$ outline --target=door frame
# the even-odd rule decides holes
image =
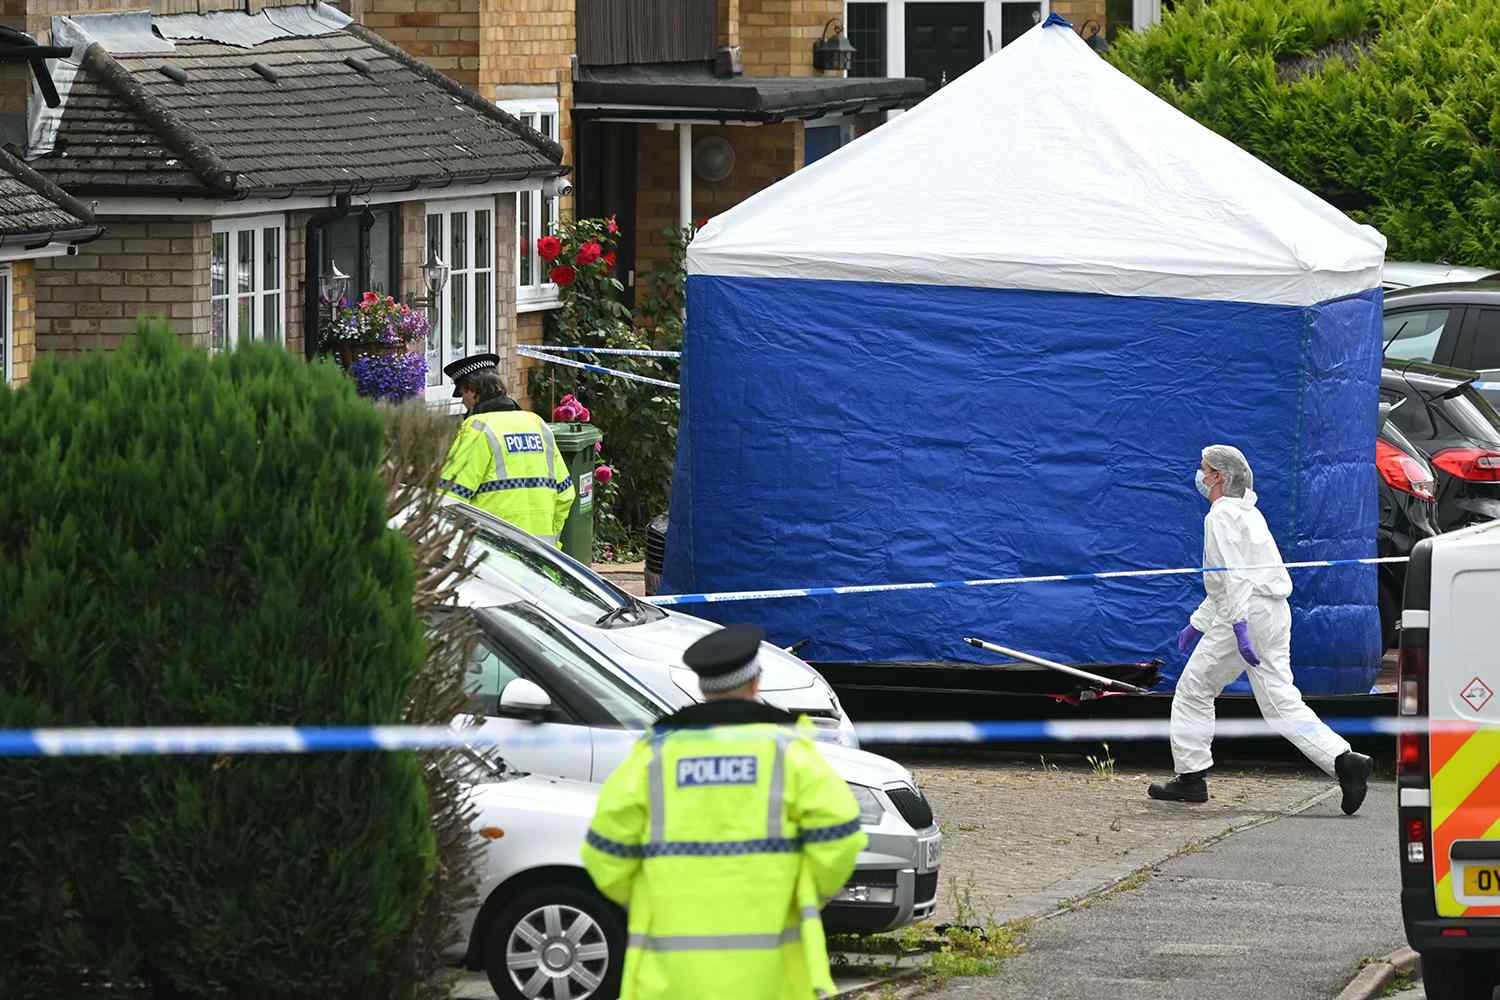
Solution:
[[[907,4],[938,2],[954,2],[954,0],[886,0],[886,72],[891,77],[902,77],[906,76],[905,29],[905,10]],[[981,60],[988,58],[1000,49],[1002,2],[1037,2],[1037,0],[971,0],[982,4],[984,9]],[[1044,22],[1051,12],[1051,0],[1040,0],[1040,16]],[[992,38],[994,49],[989,47]]]

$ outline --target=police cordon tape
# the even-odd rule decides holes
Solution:
[[[678,383],[652,378],[588,363],[573,361],[523,347],[516,350],[520,356],[549,363],[593,372],[619,378],[677,390],[681,388]]]
[[[507,748],[592,741],[596,736],[585,726],[518,732],[487,732],[478,728],[391,725],[362,727],[297,727],[283,726],[127,728],[59,728],[0,730],[0,757],[88,757],[355,752],[375,751]],[[881,722],[854,725],[862,745],[1027,743],[1032,742],[1088,743],[1161,741],[1168,738],[1168,719],[1144,719],[993,721]],[[1393,736],[1405,732],[1470,732],[1493,728],[1472,723],[1430,722],[1422,717],[1326,718],[1328,726],[1345,735]],[[1301,727],[1277,728],[1262,719],[1221,719],[1215,725],[1215,739],[1283,736]]]
[[[768,590],[666,595],[654,595],[642,599],[656,606],[668,606],[782,599],[834,595],[845,595],[1027,584],[1182,575],[1273,569],[1301,569],[1407,563],[1409,556],[1300,561],[1237,567],[1186,567],[1126,570],[912,583],[812,587]]]
[[[590,354],[657,358],[680,359],[683,353],[677,351],[670,351],[643,349],[600,348],[580,346],[538,345],[528,344],[524,349],[531,351],[566,353],[586,353]]]

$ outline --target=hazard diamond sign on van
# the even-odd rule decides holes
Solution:
[[[1493,690],[1479,678],[1475,676],[1462,691],[1461,696],[1471,707],[1476,712],[1480,711],[1493,697]]]

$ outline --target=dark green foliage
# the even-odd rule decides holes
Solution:
[[[1152,91],[1338,207],[1387,235],[1389,259],[1446,261],[1483,266],[1500,265],[1500,160],[1494,144],[1500,131],[1500,0],[1181,0],[1158,26],[1137,36],[1122,32],[1108,56],[1112,63]]]
[[[163,327],[143,323],[138,336],[110,358],[38,366],[29,387],[0,394],[0,651],[0,727],[391,723],[400,721],[424,653],[422,626],[412,606],[413,572],[407,545],[385,526],[381,417],[332,365],[306,366],[277,348],[253,344],[217,359],[185,348]],[[0,762],[0,885],[0,996],[82,996],[83,984],[147,982],[158,996],[273,998],[361,996],[417,909],[426,888],[433,850],[419,760],[408,753],[246,755]]]

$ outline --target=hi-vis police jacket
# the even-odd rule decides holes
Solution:
[[[440,474],[439,488],[555,545],[572,506],[576,492],[566,464],[548,425],[533,413],[518,410],[476,413],[463,421]]]
[[[814,746],[811,725],[763,704],[723,700],[690,707],[653,726],[604,784],[583,852],[584,865],[602,893],[628,908],[629,944],[624,964],[621,1000],[713,997],[722,1000],[808,1000],[834,991],[819,910],[846,883],[866,842],[852,792]]]

